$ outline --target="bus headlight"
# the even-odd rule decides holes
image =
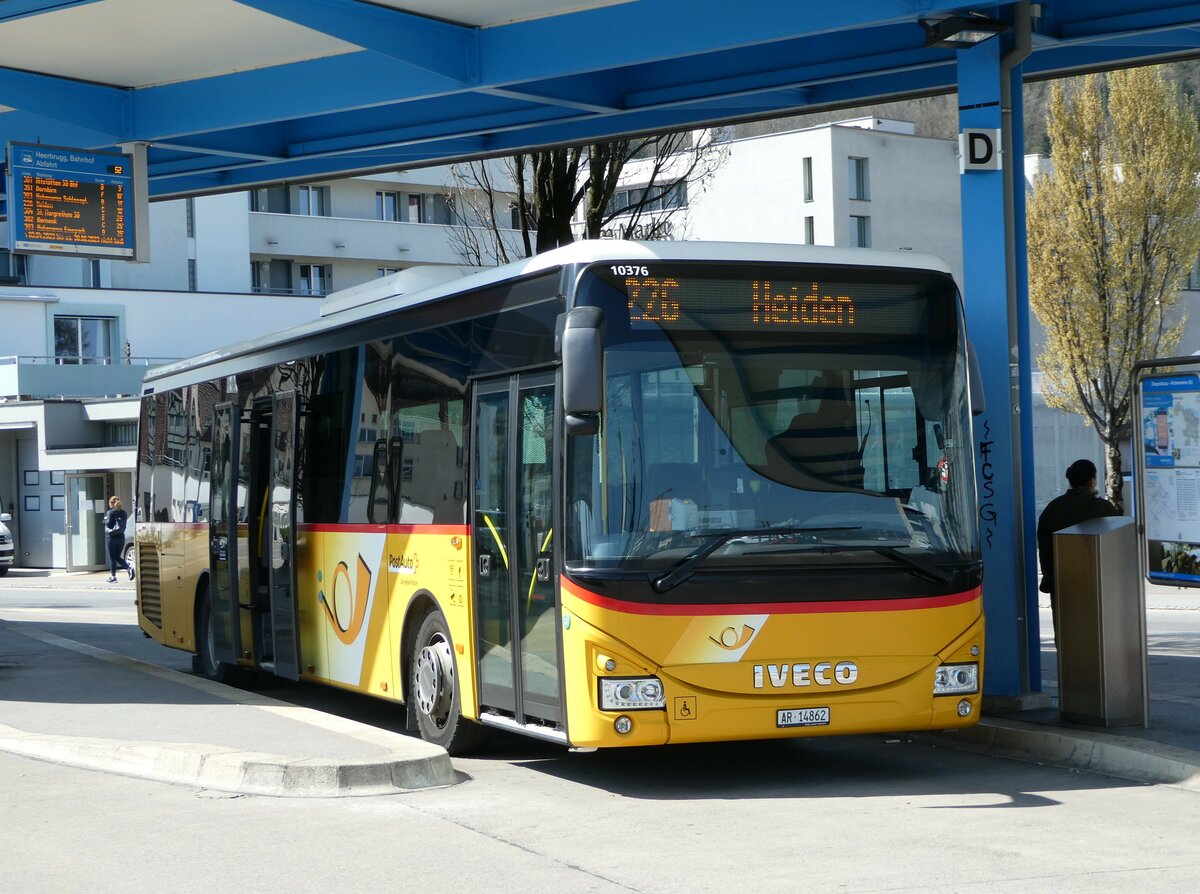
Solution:
[[[665,693],[661,683],[655,676],[646,678],[600,678],[600,710],[618,710],[665,709]]]
[[[966,664],[952,664],[939,666],[935,673],[933,692],[934,696],[948,695],[971,694],[978,692],[978,676],[979,668],[976,662]]]

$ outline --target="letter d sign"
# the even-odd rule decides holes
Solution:
[[[960,166],[960,173],[1000,170],[1002,166],[1000,153],[1001,133],[1000,129],[963,129],[960,134],[959,146]]]

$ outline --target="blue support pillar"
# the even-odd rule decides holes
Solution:
[[[1027,670],[1024,691],[1042,691],[1040,627],[1038,600],[1038,570],[1036,558],[1036,511],[1033,427],[1032,369],[1026,216],[1025,211],[1026,183],[1024,175],[1023,77],[1022,66],[1018,64],[1009,74],[1010,110],[1008,125],[1012,175],[1010,179],[1013,229],[1012,255],[1013,289],[1018,371],[1015,417],[1019,425],[1017,441],[1021,475],[1020,506],[1023,540],[1020,546],[1024,557],[1025,615],[1026,643],[1024,655]]]
[[[1009,282],[1015,279],[1010,231],[1006,221],[1006,205],[1013,200],[1015,181],[1023,181],[1023,172],[1013,155],[999,155],[1001,165],[1016,173],[1009,185],[1002,169],[970,168],[971,155],[964,156],[966,167],[961,178],[964,275],[963,290],[969,338],[973,341],[983,377],[986,411],[975,418],[974,431],[979,493],[979,511],[984,568],[984,604],[987,626],[984,692],[986,696],[1019,697],[1029,691],[1025,538],[1019,490],[1024,488],[1019,460],[1019,426],[1014,421],[1014,385],[1019,381],[1015,314],[1011,314]],[[961,130],[980,129],[982,146],[990,139],[994,153],[1002,149],[995,137],[1004,127],[1001,53],[1005,43],[998,36],[958,53],[959,118]]]

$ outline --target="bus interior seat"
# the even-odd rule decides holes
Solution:
[[[769,476],[782,483],[795,483],[797,472],[822,482],[848,488],[862,489],[865,475],[853,403],[840,388],[824,386],[824,378],[819,378],[814,384],[814,391],[821,396],[815,412],[797,414],[786,429],[767,441],[766,466]]]

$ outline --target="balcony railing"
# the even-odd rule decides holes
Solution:
[[[174,362],[181,358],[153,357],[133,357],[114,360],[107,357],[68,357],[41,355],[0,355],[0,366],[14,364],[27,365],[84,366],[158,366]]]
[[[299,287],[277,287],[254,285],[251,289],[251,293],[258,294],[288,296],[323,298],[330,293],[331,289],[315,289]]]
[[[151,368],[173,362],[178,358],[156,357],[132,357],[115,360],[108,358],[80,358],[39,355],[0,355],[0,398],[13,399],[92,398],[140,394],[144,374]]]

